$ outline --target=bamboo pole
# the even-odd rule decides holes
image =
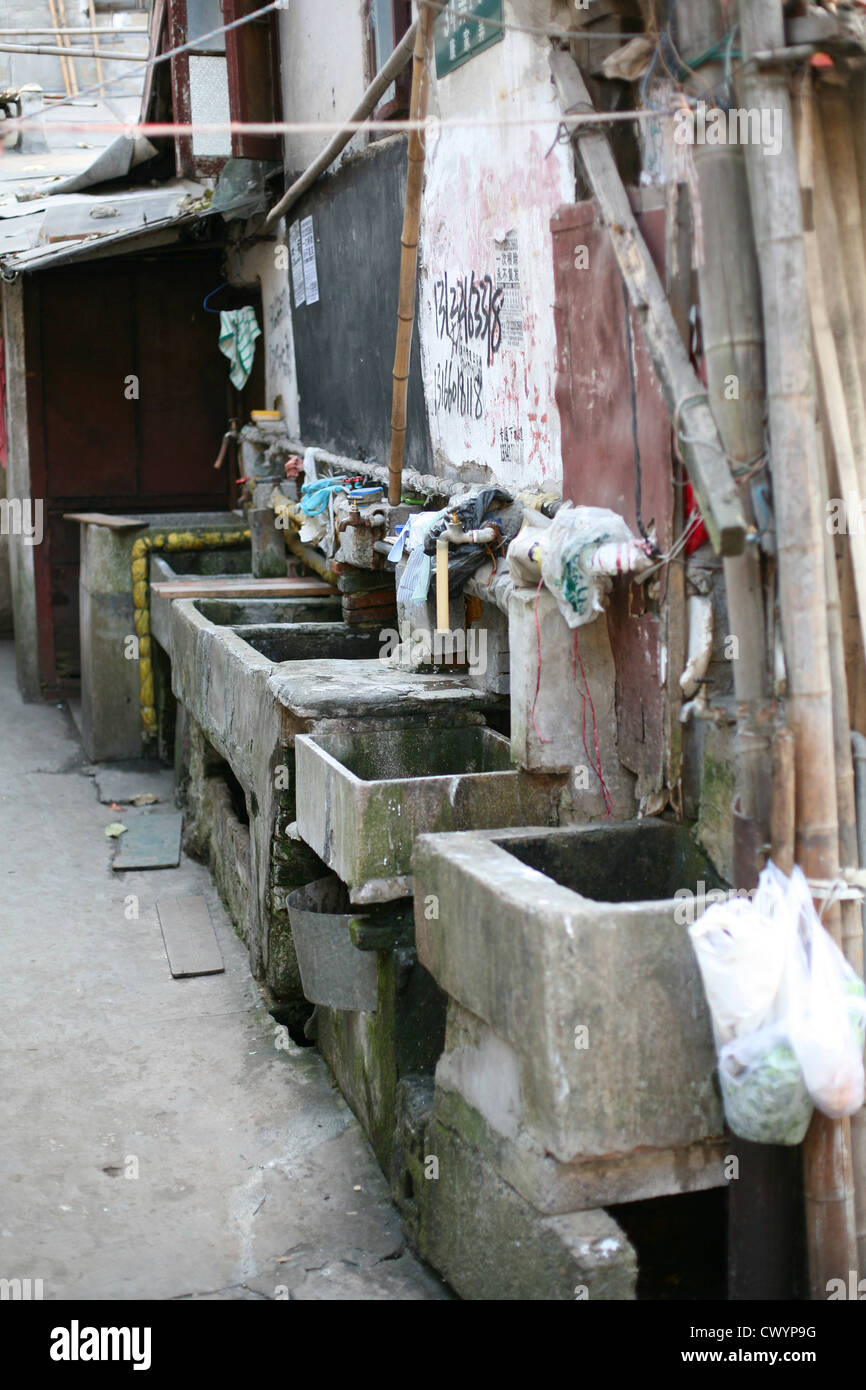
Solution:
[[[736,145],[695,145],[692,155],[700,204],[704,246],[698,269],[702,337],[710,406],[727,458],[741,467],[760,457],[764,448],[765,376],[759,276],[743,150]],[[770,748],[775,713],[770,672],[762,558],[759,546],[752,544],[740,555],[723,559],[728,634],[736,638],[736,655],[732,663],[737,715],[735,752],[734,883],[739,890],[755,888],[769,842],[785,861],[793,859],[793,739],[782,729]],[[739,1159],[739,1180],[730,1187],[728,1206],[729,1298],[790,1298],[795,1291],[799,1225],[798,1157],[778,1146],[746,1144],[731,1135],[730,1146]],[[681,54],[703,53],[726,32],[720,0],[676,0],[677,42]],[[684,85],[691,96],[710,98],[723,78],[723,62],[705,63]],[[752,526],[755,519],[748,482],[739,490],[746,520]],[[772,758],[774,776],[768,779],[767,766]]]
[[[759,277],[742,147],[702,145],[693,149],[705,248],[698,270],[702,334],[710,407],[728,460],[742,466],[761,456],[764,446],[765,387]],[[733,670],[737,710],[736,794],[738,817],[754,822],[753,844],[765,846],[769,833],[770,787],[765,771],[770,754],[769,677],[760,550],[749,544],[741,555],[723,559],[729,633],[738,640]],[[725,31],[720,0],[676,0],[677,31],[681,52],[705,52]],[[722,62],[704,65],[685,86],[692,95],[702,95],[722,77]],[[764,859],[742,866],[738,854],[734,863],[746,876],[735,887],[754,888]],[[755,524],[748,485],[739,492],[747,524]]]
[[[774,737],[772,753],[772,794],[770,842],[772,860],[783,873],[790,876],[794,866],[795,816],[795,782],[794,739],[790,731],[782,726]]]
[[[852,506],[859,521],[862,492],[861,477],[866,477],[866,423],[855,347],[851,335],[846,290],[838,275],[824,276],[821,258],[834,250],[837,234],[831,197],[826,178],[819,168],[823,162],[821,131],[815,119],[811,74],[800,83],[795,107],[798,168],[801,187],[813,210],[812,224],[803,233],[807,288],[818,380],[823,401],[822,420],[830,438],[840,487],[847,508]],[[848,536],[865,650],[866,650],[866,539],[856,525]],[[823,503],[826,524],[826,497]]]
[[[800,78],[798,98],[798,161],[807,198],[813,187],[816,230],[805,235],[810,298],[815,339],[822,434],[818,438],[821,494],[825,515],[833,487],[859,495],[859,478],[851,477],[854,461],[851,433],[860,433],[860,477],[866,477],[866,428],[858,363],[858,335],[855,285],[849,300],[844,279],[821,273],[828,253],[838,246],[849,274],[866,276],[852,140],[841,126],[848,121],[836,98],[821,104],[821,122],[817,121],[811,73]],[[824,535],[828,633],[833,694],[834,744],[840,859],[843,866],[858,866],[859,858],[843,623],[835,548],[828,526]],[[858,1268],[866,1269],[866,1109],[862,1109],[850,1119]],[[854,969],[862,976],[864,963],[861,909],[855,901],[840,903],[842,950]],[[866,542],[857,525],[847,537],[861,590],[866,576]],[[827,161],[825,138],[829,134],[835,153]],[[845,190],[834,187],[839,180],[854,180]],[[845,201],[853,195],[854,205],[844,217]],[[843,382],[840,359],[847,363],[847,379]],[[848,486],[839,486],[844,467]],[[832,477],[830,463],[836,458],[836,477]],[[861,620],[866,622],[866,612],[861,605]],[[831,329],[829,307],[834,321]]]
[[[829,646],[825,614],[824,529],[821,514],[801,195],[792,137],[792,115],[787,76],[774,69],[759,69],[749,55],[785,46],[783,9],[777,0],[739,0],[744,96],[747,107],[781,112],[783,141],[779,154],[769,159],[759,144],[747,144],[747,165],[761,276],[778,555],[780,605],[788,684],[787,719],[795,740],[797,815],[796,856],[808,879],[835,880],[839,871],[833,712]],[[849,1124],[815,1114],[803,1147],[805,1201],[811,1297],[826,1299],[829,1278],[847,1278],[856,1258]],[[825,912],[825,924],[837,939],[841,933],[838,908]]]
[[[397,334],[394,359],[389,466],[389,503],[399,505],[402,493],[402,477],[407,427],[407,402],[412,332],[414,323],[417,258],[425,152],[425,137],[422,130],[414,129],[409,134],[406,191],[401,247]],[[410,105],[410,119],[422,121],[426,113],[430,81],[427,65],[427,54],[434,21],[432,6],[424,5],[418,23],[413,59]]]
[[[0,53],[23,54],[41,56],[61,56],[61,66],[66,65],[71,72],[71,60],[76,59],[92,59],[101,60],[103,56],[110,62],[128,62],[140,65],[147,62],[148,53],[137,54],[117,53],[112,54],[98,48],[89,49],[64,45],[58,46],[10,44],[0,41]]]
[[[58,0],[48,0],[53,27],[58,36],[58,43],[62,46],[62,32],[57,7]],[[64,56],[60,56],[61,73],[64,83],[66,95],[71,95],[71,78],[69,60]]]
[[[70,78],[70,95],[77,95],[79,88],[77,74],[71,61],[68,56],[66,60]],[[64,0],[56,0],[57,10],[61,26],[66,27],[66,17]],[[71,41],[68,35],[61,35],[58,42],[69,51],[71,47]]]
[[[96,73],[100,97],[104,95],[103,72],[102,62],[100,53],[94,0],[88,0],[89,17],[91,22],[92,30],[92,42],[96,55]]]
[[[852,349],[859,371],[861,405],[866,398],[866,251],[858,185],[857,158],[851,120],[851,92],[849,84],[841,85],[824,80],[817,85],[816,92],[823,150],[815,149],[818,160],[815,189],[817,215],[827,205],[830,212],[835,211],[836,257],[841,253],[843,274],[838,277],[847,295],[847,313],[853,338]],[[866,483],[866,467],[861,474],[861,485]]]

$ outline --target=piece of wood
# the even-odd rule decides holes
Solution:
[[[654,263],[638,226],[607,138],[598,125],[577,126],[573,133],[586,175],[610,235],[623,278],[640,321],[653,364],[682,447],[687,467],[713,547],[720,555],[739,555],[745,547],[746,519],[708,403],[706,391],[692,367]],[[566,51],[552,51],[549,64],[566,115],[596,112],[579,69]]]
[[[407,427],[407,402],[411,341],[415,312],[415,294],[417,275],[417,257],[425,152],[425,137],[422,130],[413,129],[409,136],[407,155],[408,164],[401,246],[397,333],[392,378],[392,403],[389,466],[389,503],[399,505],[402,493],[402,478]],[[413,58],[410,109],[411,120],[424,121],[431,81],[428,69],[428,56],[436,11],[430,6],[423,6],[418,23]]]
[[[205,899],[198,894],[159,898],[157,908],[165,948],[172,976],[176,978],[222,973],[225,968]]]
[[[790,730],[783,727],[776,732],[772,748],[772,790],[770,832],[771,858],[778,868],[787,875],[791,875],[794,865],[795,814],[795,787],[794,738]]]
[[[146,812],[142,811],[129,818],[127,833],[122,837],[112,866],[114,870],[153,869],[177,866],[180,862],[183,813],[165,812]]]
[[[63,513],[63,519],[80,523],[103,526],[115,530],[120,530],[145,527],[150,524],[147,518],[134,518],[114,515],[98,512]]]
[[[320,579],[275,578],[267,579],[250,577],[227,577],[222,579],[193,577],[187,580],[181,579],[154,582],[151,586],[152,592],[166,599],[186,598],[259,597],[304,597],[333,596],[335,591],[334,586]]]

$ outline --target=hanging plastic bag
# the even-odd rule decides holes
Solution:
[[[554,596],[568,626],[575,628],[592,620],[603,610],[615,576],[626,573],[640,572],[651,564],[650,545],[643,540],[635,537],[622,517],[608,509],[585,506],[572,507],[567,501],[557,512],[549,528],[545,528],[540,545],[541,571],[546,586]]]
[[[866,1037],[866,989],[820,923],[805,878],[797,867],[789,879],[769,862],[750,901],[740,898],[711,907],[690,929],[713,1021],[726,1117],[734,1132],[753,1142],[787,1144],[801,1143],[813,1104],[833,1119],[854,1113],[864,1102],[863,1048]]]
[[[786,1145],[796,1145],[802,1142],[812,1117],[813,1104],[805,1083],[801,1066],[783,1027],[771,1025],[735,1039],[723,1046],[718,1055],[718,1068],[726,1118],[733,1133],[756,1143]]]
[[[790,991],[797,1004],[789,1019],[789,1033],[809,1092],[816,1106],[830,1118],[838,1119],[855,1113],[863,1104],[866,1091],[863,1058],[864,1037],[866,1033],[866,988],[818,919],[807,883],[798,867],[787,881],[773,865],[772,871],[786,888],[789,913],[797,920],[794,958],[790,964],[794,979]]]

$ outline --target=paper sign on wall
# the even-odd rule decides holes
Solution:
[[[299,222],[294,222],[289,229],[289,236],[290,258],[294,303],[295,309],[306,302],[301,245],[301,231]]]
[[[504,291],[500,315],[502,331],[501,347],[522,349],[524,345],[524,330],[522,301],[519,270],[519,252],[516,232],[512,230],[501,240],[495,242],[495,264],[497,289]]]
[[[318,303],[319,297],[313,224],[312,215],[301,220],[300,227],[303,270],[306,304]]]

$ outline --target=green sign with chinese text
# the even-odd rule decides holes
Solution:
[[[449,0],[447,7],[437,16],[434,32],[436,75],[440,78],[504,37],[502,0]]]

